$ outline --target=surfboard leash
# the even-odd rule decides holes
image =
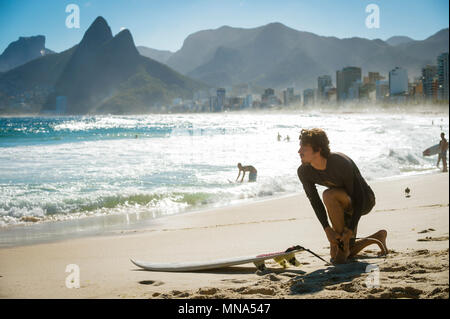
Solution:
[[[302,250],[310,253],[324,262],[325,262],[326,265],[330,265],[331,266],[332,264],[328,262],[318,255],[312,251],[299,245],[295,245],[287,249],[285,252],[290,252],[296,250]]]

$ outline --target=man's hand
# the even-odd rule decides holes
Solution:
[[[339,239],[345,243],[345,242],[349,242],[353,235],[353,231],[345,227],[344,230],[344,231],[341,235],[340,234],[338,239]]]
[[[350,249],[349,242],[353,235],[353,231],[345,227],[343,233],[340,235],[338,235],[338,239],[342,244],[342,246],[345,257],[346,259],[350,254]]]

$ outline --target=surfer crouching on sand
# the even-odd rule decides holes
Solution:
[[[242,171],[243,173],[243,175],[240,182],[242,183],[246,172],[249,172],[249,182],[255,182],[256,180],[257,174],[257,170],[252,166],[251,165],[247,166],[242,166],[242,164],[238,162],[237,166],[239,170],[239,173],[236,179],[236,181],[238,180],[241,173]]]
[[[315,128],[310,130],[302,129],[300,136],[300,148],[298,152],[302,162],[301,166],[297,169],[298,176],[317,216],[322,225],[330,244],[330,252],[332,263],[345,263],[347,259],[353,257],[364,248],[372,244],[378,244],[381,250],[380,255],[387,254],[386,241],[387,231],[381,230],[366,238],[356,240],[357,225],[361,216],[369,213],[375,204],[375,196],[372,190],[361,175],[355,163],[348,157],[341,153],[331,153],[329,147],[329,141],[326,134],[322,129]],[[328,187],[323,193],[323,203],[316,189],[316,184]],[[332,225],[328,224],[327,211]]]

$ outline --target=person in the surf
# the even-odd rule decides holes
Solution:
[[[237,182],[239,178],[242,171],[243,174],[242,177],[240,181],[242,184],[246,172],[249,172],[249,182],[256,182],[257,175],[257,171],[254,167],[250,165],[246,166],[242,166],[242,164],[238,162],[237,166],[239,170],[239,173],[236,179]]]
[[[361,216],[369,213],[375,205],[375,195],[373,191],[361,175],[359,170],[351,158],[341,153],[334,153],[330,152],[328,136],[321,128],[303,129],[299,137],[300,143],[299,155],[302,163],[298,168],[297,173],[307,196],[324,230],[330,245],[331,261],[335,263],[345,263],[350,258],[355,256],[368,245],[377,244],[381,250],[380,255],[387,254],[386,242],[387,230],[381,230],[366,238],[356,240],[357,227]],[[316,184],[327,187],[322,196],[323,203],[316,188]],[[331,227],[328,222],[327,212],[331,222]]]
[[[439,167],[439,160],[442,160],[443,166],[443,172],[447,172],[447,152],[449,145],[449,144],[445,137],[445,133],[442,132],[440,136],[441,136],[441,140],[439,143],[440,151],[439,153],[437,166]]]

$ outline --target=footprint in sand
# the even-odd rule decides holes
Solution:
[[[387,289],[388,290],[384,292],[378,297],[383,299],[404,298],[408,298],[417,299],[421,296],[420,295],[424,293],[424,291],[419,289],[414,288],[414,287],[407,286],[405,287],[395,287]]]
[[[233,279],[224,279],[221,281],[235,283],[237,284],[240,284],[248,282],[247,280]]]
[[[295,294],[300,294],[311,293],[317,291],[321,289],[317,284],[306,284],[303,282],[298,282],[296,283],[290,287],[291,292]]]
[[[271,274],[269,274],[265,276],[265,278],[271,281],[280,281],[281,279],[276,276],[277,275]]]
[[[271,288],[260,287],[256,288],[247,288],[239,293],[246,295],[250,295],[259,294],[269,296],[274,296],[276,293],[275,289]]]
[[[144,281],[140,281],[139,284],[145,285],[160,286],[164,284],[165,283],[160,281],[146,280],[142,280]]]
[[[394,287],[383,289],[384,288],[372,289],[367,297],[370,299],[378,298],[376,299],[390,299],[405,298],[418,299],[421,295],[425,293],[424,291],[410,286],[404,287]]]
[[[380,271],[387,272],[392,272],[405,271],[409,268],[408,267],[403,265],[399,265],[398,263],[393,263],[392,265],[384,266],[380,268]]]
[[[426,249],[420,249],[422,250],[417,250],[412,253],[412,256],[414,256],[429,255],[430,253],[430,251]]]
[[[185,292],[174,290],[169,294],[172,296],[178,298],[185,298],[190,296],[191,295],[187,292]]]
[[[202,288],[198,289],[197,293],[201,295],[204,295],[211,296],[216,294],[220,291],[216,288],[213,287],[209,288]]]
[[[428,297],[439,298],[448,299],[449,289],[448,287],[444,288],[436,288],[431,292],[428,295]]]
[[[444,241],[449,240],[449,237],[447,236],[443,236],[439,237],[429,237],[418,239],[416,240],[421,242],[434,241]]]
[[[428,228],[430,229],[421,230],[423,231],[418,232],[419,234],[431,232],[436,230],[432,228]]]

